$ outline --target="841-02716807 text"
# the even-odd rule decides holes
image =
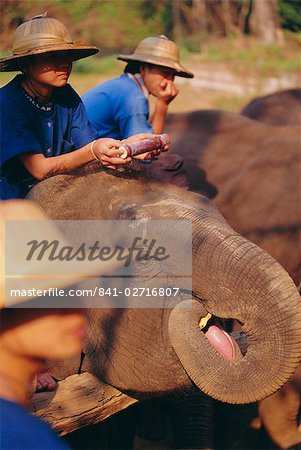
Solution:
[[[98,288],[98,296],[111,296],[116,297],[121,296],[132,297],[140,297],[144,296],[149,297],[157,296],[168,297],[174,297],[179,293],[180,288],[170,287],[160,287],[148,288],[140,287],[128,288],[128,287],[123,289],[111,288]]]

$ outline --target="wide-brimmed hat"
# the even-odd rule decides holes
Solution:
[[[100,276],[113,271],[122,264],[115,259],[103,262],[99,260],[78,262],[72,261],[63,264],[58,261],[49,262],[50,258],[43,258],[42,260],[28,261],[28,237],[33,235],[35,239],[41,240],[41,236],[51,242],[58,241],[62,247],[69,245],[66,239],[53,221],[49,220],[38,206],[29,200],[9,200],[0,202],[0,308],[19,305],[23,302],[33,299],[32,289],[44,291],[50,288],[62,288],[75,285],[87,279]],[[14,296],[9,295],[10,288],[14,290]],[[52,274],[54,267],[56,274]]]
[[[131,55],[126,55],[121,54],[116,58],[128,62],[133,61],[142,62],[167,67],[175,70],[177,76],[189,78],[192,78],[194,75],[180,63],[178,46],[164,35],[162,35],[155,37],[149,37],[142,40]]]
[[[4,58],[0,59],[0,71],[16,71],[20,70],[20,63],[30,56],[48,53],[67,51],[71,54],[73,61],[93,55],[100,50],[96,47],[86,45],[72,40],[66,27],[59,21],[53,18],[47,18],[45,14],[35,17],[25,22],[18,27],[15,32],[13,44],[12,54]]]

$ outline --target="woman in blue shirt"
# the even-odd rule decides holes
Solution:
[[[57,20],[43,16],[35,17],[19,26],[14,35],[13,54],[0,60],[0,71],[21,71],[23,75],[18,75],[1,90],[1,199],[20,198],[25,197],[31,186],[37,181],[56,174],[67,173],[97,158],[104,167],[115,168],[115,165],[128,163],[131,159],[122,160],[119,156],[118,147],[121,141],[113,139],[97,139],[97,134],[87,117],[85,109],[79,97],[67,82],[72,69],[72,61],[98,53],[98,48],[74,43],[64,25]]]

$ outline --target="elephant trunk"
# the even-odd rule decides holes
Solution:
[[[207,394],[219,400],[231,403],[248,403],[263,399],[277,390],[286,382],[294,371],[301,357],[301,307],[300,298],[293,282],[283,268],[271,257],[255,245],[243,238],[226,225],[212,221],[208,225],[210,232],[204,238],[204,225],[202,224],[202,237],[195,224],[193,243],[194,258],[193,263],[193,290],[203,301],[192,301],[187,308],[183,308],[183,304],[178,305],[171,313],[169,321],[169,331],[171,342],[185,370],[193,382]],[[205,316],[208,312],[218,317],[236,319],[243,324],[243,330],[248,336],[248,347],[245,356],[240,355],[233,361],[225,359],[217,349],[212,346],[198,325],[200,318]]]

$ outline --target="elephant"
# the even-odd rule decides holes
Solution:
[[[300,407],[301,401],[301,365],[299,365],[293,377],[277,392],[260,402],[258,410],[260,420],[265,428],[266,432],[273,442],[281,448],[294,447],[298,448],[301,443]],[[301,112],[301,89],[291,89],[285,91],[279,92],[263,97],[255,99],[242,110],[241,114],[271,125],[278,125],[285,126],[295,124],[300,126]],[[301,281],[298,287],[301,293]]]
[[[287,448],[296,449],[300,448],[301,440],[300,408],[301,386],[301,365],[299,365],[295,373],[289,382],[288,382],[277,392],[259,402],[258,413],[259,411],[259,417],[270,439],[280,448]]]
[[[174,150],[185,158],[187,174],[192,188],[201,190],[211,197],[233,228],[271,254],[283,265],[293,278],[297,285],[301,281],[301,262],[300,245],[301,233],[300,192],[299,187],[301,173],[300,156],[300,129],[291,124],[300,124],[300,105],[301,93],[300,88],[277,93],[254,100],[242,110],[242,114],[256,120],[221,111],[199,111],[190,115],[177,115],[169,119],[169,128]],[[300,385],[299,368],[291,381],[276,393],[259,403],[259,413],[261,420],[273,441],[282,448],[301,442],[301,434],[298,428],[298,416],[300,405]]]
[[[30,192],[29,198],[40,205],[52,220],[100,219],[105,220],[190,220],[193,226],[192,243],[193,260],[192,269],[193,307],[184,307],[183,302],[171,309],[153,308],[103,309],[93,310],[89,317],[86,364],[88,369],[107,383],[138,398],[191,388],[195,385],[211,397],[230,403],[248,403],[264,398],[279,389],[294,371],[301,357],[301,306],[295,285],[284,269],[269,255],[231,229],[212,202],[205,197],[155,180],[147,177],[147,168],[136,171],[129,169],[115,175],[100,169],[96,163],[75,174],[54,176],[37,184]],[[208,312],[214,316],[222,318],[234,318],[243,324],[243,330],[248,336],[248,348],[245,357],[236,352],[236,359],[231,361],[222,356],[218,347],[214,348],[197,325],[200,317],[206,316]],[[179,240],[179,236],[171,236],[175,240]]]
[[[255,98],[242,109],[241,114],[252,119],[271,125],[287,126],[290,125],[300,125],[301,113],[301,89],[296,88],[277,92],[261,97]]]
[[[186,173],[191,190],[200,192],[214,200],[219,210],[234,229],[272,255],[288,272],[297,284],[301,279],[301,257],[300,252],[301,226],[300,193],[299,187],[301,166],[299,126],[270,126],[235,113],[216,110],[201,110],[190,113],[180,113],[169,116],[167,130],[171,137],[172,151],[184,157]]]

